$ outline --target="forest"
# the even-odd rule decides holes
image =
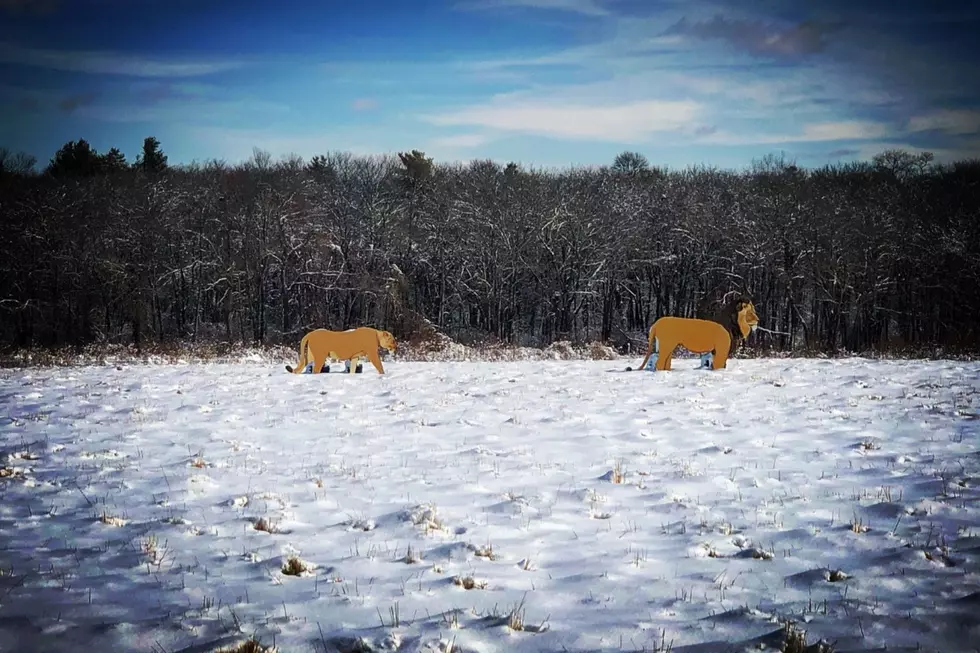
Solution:
[[[24,154],[0,149],[0,346],[6,350],[122,343],[139,348],[154,344],[215,342],[294,346],[308,329],[368,325],[391,330],[401,341],[411,341],[434,329],[462,344],[542,347],[557,341],[603,342],[625,352],[628,343],[642,342],[648,327],[659,315],[704,316],[730,291],[750,294],[765,330],[753,335],[749,345],[768,352],[807,353],[975,354],[980,337],[980,160],[938,165],[930,154],[887,150],[870,161],[803,169],[775,155],[747,163],[744,170],[658,168],[637,152],[625,151],[607,166],[536,169],[484,160],[442,165],[418,150],[374,158],[333,151],[305,160],[296,156],[275,160],[262,150],[240,165],[217,160],[172,166],[158,141],[151,136],[131,164],[116,148],[99,154],[84,139],[65,144],[41,170]]]

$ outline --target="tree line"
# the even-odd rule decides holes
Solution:
[[[116,148],[100,155],[84,140],[65,144],[40,172],[29,157],[0,149],[0,340],[5,348],[120,342],[136,344],[214,341],[293,345],[313,327],[342,329],[364,324],[392,330],[400,340],[413,340],[434,329],[467,344],[499,342],[540,347],[561,339],[581,343],[600,340],[621,348],[643,339],[650,324],[661,315],[708,317],[731,291],[750,294],[765,329],[749,341],[772,351],[839,352],[976,352],[980,334],[980,161],[936,165],[931,155],[889,150],[867,162],[803,169],[771,155],[738,172],[704,167],[670,170],[653,166],[639,153],[625,151],[609,166],[552,170],[478,160],[463,164],[439,164],[419,151],[372,158],[339,153],[274,160],[262,150],[237,166],[217,161],[173,166],[152,136],[132,164]]]

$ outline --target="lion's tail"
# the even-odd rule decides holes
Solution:
[[[311,334],[307,333],[301,340],[299,348],[299,361],[295,370],[288,365],[285,366],[288,373],[301,374],[309,362],[308,355],[308,340]]]

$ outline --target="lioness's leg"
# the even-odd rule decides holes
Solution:
[[[368,360],[374,365],[379,374],[384,374],[384,371],[382,363],[377,351],[369,352],[367,355]]]
[[[669,369],[670,358],[676,345],[673,341],[663,341],[659,343],[659,350],[655,369],[661,371]]]
[[[312,374],[320,374],[326,362],[326,355],[322,354],[318,354],[311,351],[310,353],[312,359],[313,365]]]

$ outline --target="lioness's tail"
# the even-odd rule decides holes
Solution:
[[[648,347],[644,358],[641,364],[637,369],[638,371],[645,369],[649,359],[656,350],[656,321],[650,328],[648,336]]]
[[[299,361],[297,366],[294,370],[288,363],[285,367],[288,373],[301,374],[305,368],[309,361],[308,358],[308,339],[310,335],[309,333],[301,339],[301,342],[299,348]]]

